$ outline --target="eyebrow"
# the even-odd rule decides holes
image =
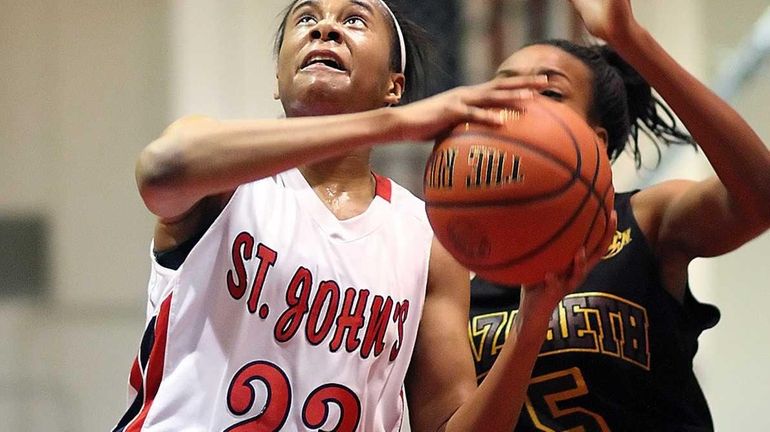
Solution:
[[[570,77],[563,72],[555,69],[549,68],[538,69],[534,74],[537,75],[546,75],[549,79],[553,76],[558,76],[563,78],[570,82],[571,82]],[[524,75],[517,71],[510,69],[504,69],[497,72],[494,76],[501,77],[514,77]]]
[[[316,4],[317,4],[317,0],[305,0],[295,4],[293,8],[291,9],[290,14],[294,13],[299,9],[306,6],[312,6]]]
[[[298,2],[292,9],[290,13],[291,14],[295,13],[297,10],[307,6],[315,6],[318,4],[318,0],[303,0],[305,1]],[[373,6],[369,3],[365,1],[361,0],[351,0],[350,3],[354,5],[358,6],[366,10],[371,14],[375,13]]]
[[[359,6],[366,10],[370,13],[374,15],[375,13],[374,7],[368,2],[361,0],[352,0],[351,3],[355,5]]]

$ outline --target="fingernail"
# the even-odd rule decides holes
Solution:
[[[548,76],[546,75],[537,75],[535,79],[537,83],[547,84],[549,81]]]

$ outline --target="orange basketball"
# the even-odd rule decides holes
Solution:
[[[424,192],[429,220],[439,241],[460,263],[489,281],[504,284],[528,284],[543,281],[547,272],[559,273],[568,269],[581,246],[585,246],[587,257],[607,249],[607,244],[601,244],[613,210],[614,194],[610,164],[604,147],[596,134],[583,118],[566,106],[543,97],[537,97],[513,110],[500,111],[507,121],[500,127],[489,127],[468,123],[460,125],[436,144],[427,165],[424,180]]]

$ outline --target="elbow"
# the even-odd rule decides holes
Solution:
[[[734,194],[733,199],[734,205],[737,205],[745,223],[767,230],[770,226],[770,176],[765,176],[766,178],[761,179],[752,186],[749,191],[745,191]]]
[[[740,223],[756,236],[770,229],[770,205],[770,201],[760,200],[747,200],[740,202],[735,211],[738,216]]]
[[[194,141],[202,127],[209,125],[214,119],[196,115],[179,118],[167,128],[161,136],[143,149],[139,156],[136,167],[136,179],[141,194],[151,194],[157,191],[175,187],[180,184],[190,159],[189,149],[196,147]]]
[[[183,175],[185,171],[183,152],[178,133],[173,132],[165,134],[142,150],[136,164],[135,175],[139,193],[149,210],[156,214],[170,195],[177,193],[182,184]]]
[[[207,156],[201,156],[200,148],[202,139],[217,121],[201,116],[188,116],[175,121],[161,136],[142,150],[137,161],[135,173],[138,190],[147,208],[156,215],[163,217],[175,216],[179,214],[179,206],[184,207],[194,194],[194,184],[191,180],[195,177],[196,165],[200,167],[201,161],[207,160]]]
[[[765,182],[764,192],[764,196],[756,203],[756,210],[760,218],[763,222],[766,229],[770,227],[770,186]],[[764,181],[770,182],[770,176]]]
[[[761,203],[756,210],[755,220],[757,221],[758,228],[762,233],[770,229],[770,204],[766,203]]]

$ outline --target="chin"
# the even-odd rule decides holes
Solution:
[[[341,85],[321,79],[316,79],[312,82],[293,88],[292,97],[282,99],[286,115],[290,117],[328,115],[339,114],[362,111],[373,108],[361,107],[360,93],[349,86]]]
[[[289,101],[282,100],[285,112],[288,117],[296,117],[315,116],[340,114],[349,112],[349,106],[345,98],[333,97],[327,94],[315,94]]]

